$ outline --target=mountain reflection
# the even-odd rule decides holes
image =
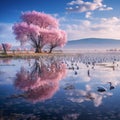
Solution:
[[[50,60],[41,59],[37,59],[29,70],[23,67],[21,67],[20,71],[17,72],[15,81],[14,85],[17,86],[15,87],[23,91],[23,94],[19,95],[13,95],[13,97],[22,97],[34,103],[42,101],[44,101],[51,98],[56,92],[59,88],[59,81],[65,77],[66,73],[66,65],[64,64],[60,61],[56,60],[56,61],[52,59]]]

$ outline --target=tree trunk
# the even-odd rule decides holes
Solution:
[[[52,53],[52,51],[54,47],[51,47],[49,53]]]
[[[4,44],[2,42],[2,46],[3,48],[4,54],[7,54],[7,52]]]
[[[40,48],[36,48],[35,53],[42,53],[42,49]]]

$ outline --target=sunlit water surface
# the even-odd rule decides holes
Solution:
[[[34,59],[0,59],[0,119],[7,120],[68,120],[120,120],[120,60],[120,54],[77,54],[73,56],[49,57],[51,56],[42,57]]]

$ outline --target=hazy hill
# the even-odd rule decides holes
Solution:
[[[68,41],[68,42],[65,47],[66,48],[120,48],[120,40],[111,39],[107,39],[95,38],[85,38],[87,39],[83,39]]]
[[[99,49],[104,48],[119,48],[120,50],[120,40],[111,39],[107,39],[95,38],[88,38],[84,39],[74,40],[68,41],[66,45],[63,49],[96,49],[99,48],[97,49],[101,48]],[[29,49],[32,47],[29,45],[22,47],[22,49],[26,48]],[[13,46],[12,49],[16,49],[21,46]],[[62,49],[58,47],[57,49]]]

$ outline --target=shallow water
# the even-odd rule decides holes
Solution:
[[[73,56],[50,57],[50,56],[45,57],[41,57],[37,59],[0,59],[0,119],[11,120],[13,119],[18,120],[28,120],[26,119],[35,120],[102,120],[120,120],[120,96],[119,92],[120,88],[120,54],[83,54],[81,55],[77,54]],[[101,91],[102,88],[105,91]]]

